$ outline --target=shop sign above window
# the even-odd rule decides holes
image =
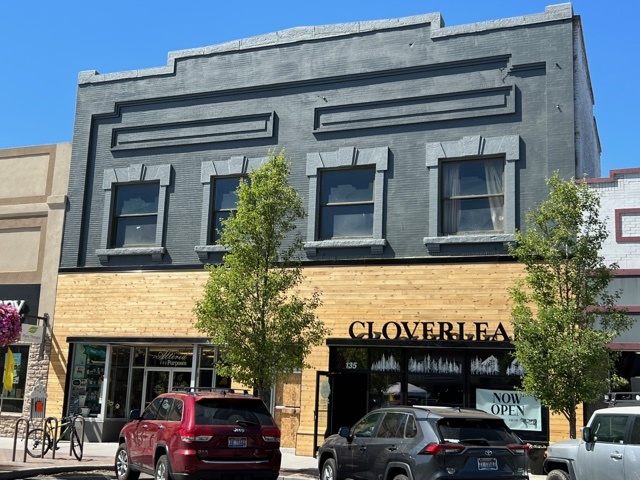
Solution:
[[[375,322],[354,321],[349,327],[349,334],[351,338],[393,340],[405,339],[414,340],[460,340],[483,341],[511,341],[502,323],[498,323],[495,329],[489,329],[489,322],[458,322],[454,325],[450,322],[396,322],[392,321],[386,322],[380,326],[376,326]]]
[[[164,350],[159,350],[149,349],[147,360],[147,367],[160,367],[183,368],[191,368],[193,355],[191,351],[163,349]]]

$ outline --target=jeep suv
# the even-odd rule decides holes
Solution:
[[[481,478],[519,480],[528,479],[528,455],[530,446],[522,442],[507,426],[501,418],[479,410],[454,407],[408,406],[397,406],[377,409],[367,414],[352,427],[341,427],[338,433],[327,438],[317,454],[321,480],[334,480],[348,478],[363,480],[406,480],[410,479],[433,480],[449,478],[459,480]]]
[[[139,410],[132,410],[130,421],[121,429],[115,461],[115,472],[118,480],[136,480],[141,473],[154,475],[157,480],[175,480],[223,478],[231,480],[238,479],[276,480],[279,474],[281,461],[280,442],[280,431],[263,401],[257,397],[228,390],[206,391],[191,389],[162,394],[155,398],[141,414]]]
[[[582,430],[580,439],[565,440],[551,444],[547,449],[544,467],[548,480],[595,480],[614,479],[618,480],[637,479],[640,471],[640,406],[629,406],[627,407],[613,407],[596,410],[586,426]]]

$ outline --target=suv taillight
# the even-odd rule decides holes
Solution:
[[[459,453],[465,449],[463,445],[452,443],[430,443],[423,448],[419,453],[425,455],[439,455]]]
[[[279,429],[276,427],[270,427],[268,428],[264,428],[262,431],[262,437],[265,442],[280,442],[281,433]]]
[[[205,442],[211,440],[212,435],[198,435],[196,431],[182,428],[180,431],[180,435],[183,442],[188,443],[201,442]]]
[[[513,445],[508,445],[507,448],[511,451],[516,454],[520,454],[524,455],[528,454],[531,449],[531,445],[527,444],[511,444]]]

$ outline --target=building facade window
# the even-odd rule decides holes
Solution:
[[[154,261],[160,261],[164,253],[163,238],[166,215],[165,207],[168,187],[171,181],[171,165],[158,165],[146,166],[142,164],[133,164],[128,167],[103,170],[104,207],[101,244],[105,247],[96,250],[96,254],[102,263],[107,263],[112,256],[140,255],[151,255]]]
[[[267,161],[268,157],[249,158],[244,156],[239,156],[221,160],[210,160],[201,163],[202,209],[200,239],[199,244],[193,248],[202,262],[208,262],[210,253],[223,253],[227,251],[225,246],[217,244],[218,236],[217,232],[220,228],[222,220],[228,217],[235,208],[237,201],[235,192],[241,178],[247,177],[250,172],[258,168]]]
[[[0,404],[1,412],[21,414],[23,411],[23,406],[25,394],[27,370],[29,355],[29,346],[14,345],[0,349],[0,358],[2,361],[1,372],[3,373],[2,398]],[[10,381],[11,385],[5,385]],[[12,388],[5,388],[8,386]]]
[[[319,233],[319,239],[324,240],[340,238],[373,238],[374,193],[375,171],[372,167],[355,169],[322,171],[321,175]]]
[[[213,191],[212,195],[213,201],[213,205],[211,224],[211,229],[208,244],[215,244],[219,239],[223,221],[230,217],[236,209],[238,199],[237,192],[242,177],[223,177],[214,179],[212,186]]]
[[[155,182],[144,184],[120,185],[116,186],[112,223],[112,234],[110,248],[117,248],[135,246],[153,246],[155,242],[158,216],[159,184]]]
[[[316,257],[318,249],[335,248],[370,248],[373,255],[381,255],[387,243],[383,233],[384,179],[388,167],[389,151],[388,147],[365,149],[357,149],[353,147],[344,147],[335,151],[311,153],[307,155],[307,176],[309,180],[309,197],[307,237],[305,243],[305,251],[308,257]]]
[[[502,243],[506,253],[509,244],[515,240],[516,220],[516,163],[520,158],[520,139],[518,135],[496,137],[484,137],[480,136],[464,137],[458,141],[426,143],[426,163],[429,173],[429,205],[428,234],[423,241],[430,253],[439,253],[442,245],[470,243]]]
[[[451,235],[483,233],[504,233],[504,198],[503,183],[504,163],[500,158],[490,160],[452,161],[443,163],[442,190],[442,222],[444,235]]]

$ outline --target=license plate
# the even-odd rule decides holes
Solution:
[[[478,461],[478,470],[498,470],[498,463],[496,458],[480,458],[476,461]]]
[[[229,437],[228,440],[228,447],[231,448],[246,448],[247,446],[247,438],[245,437]]]

